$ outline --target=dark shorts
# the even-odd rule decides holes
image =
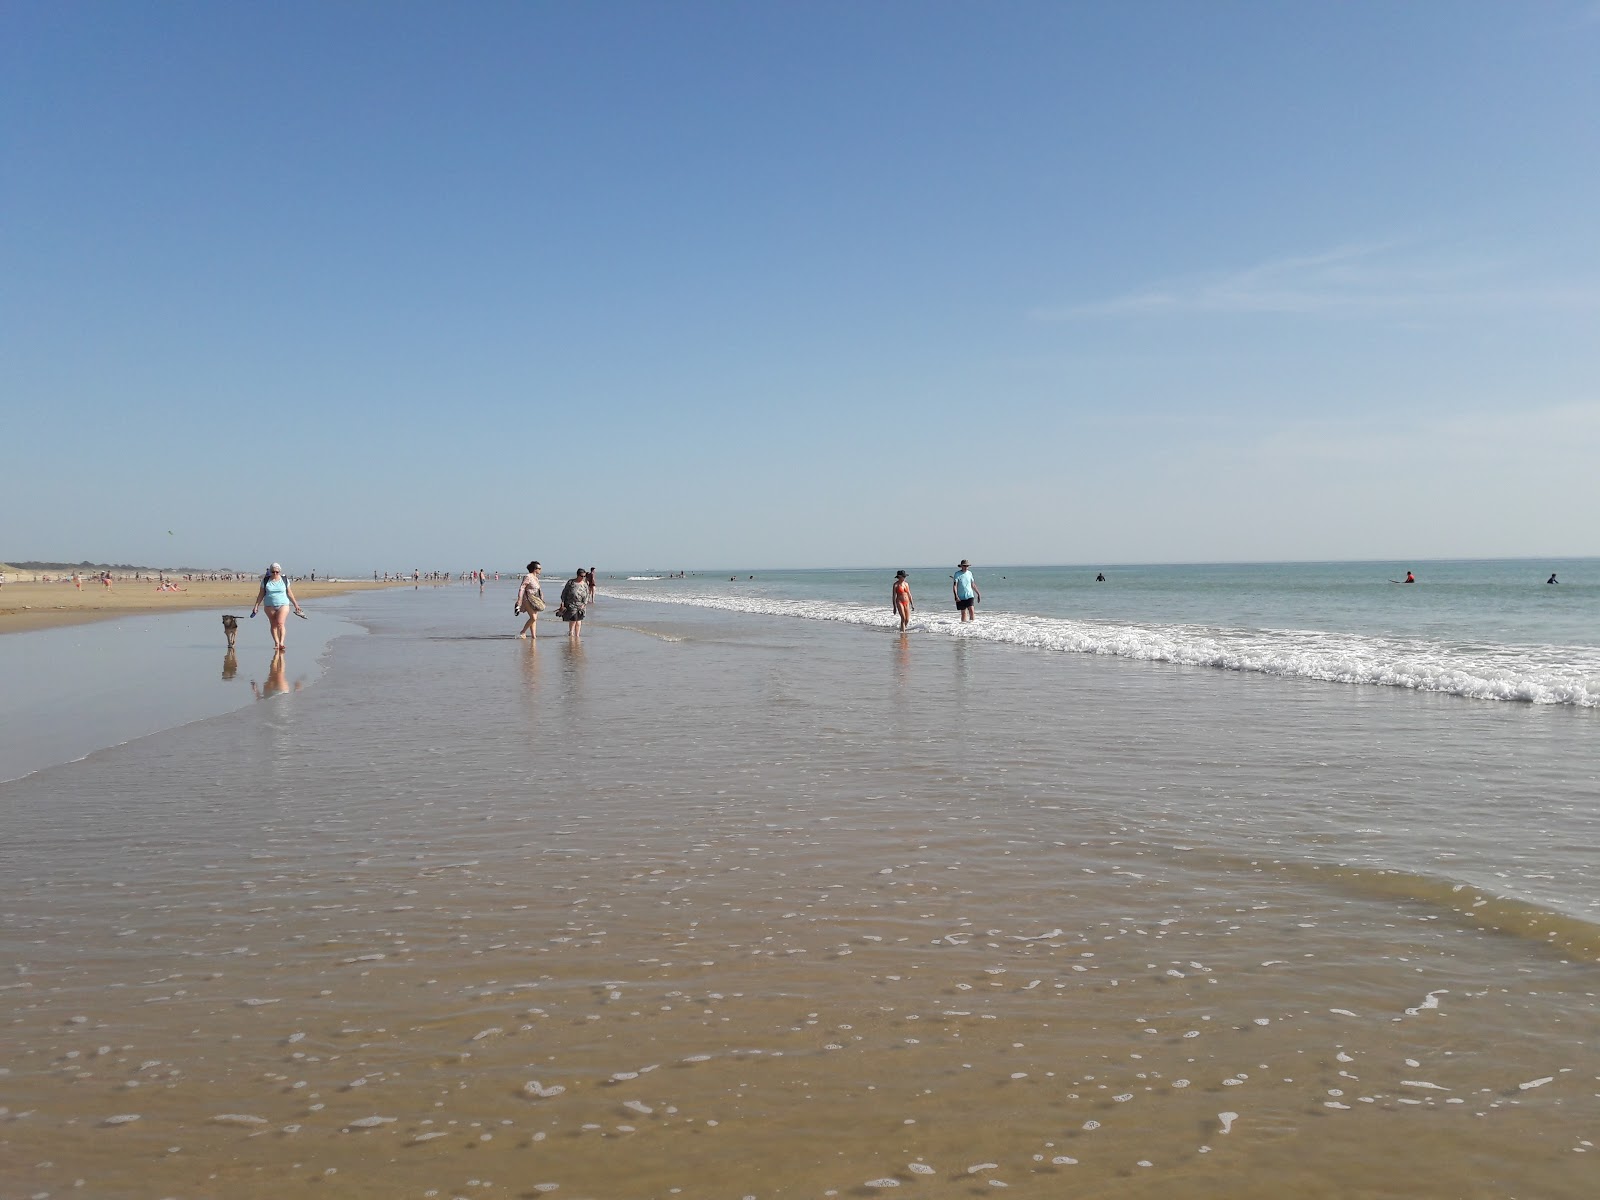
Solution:
[[[956,607],[958,611],[962,611],[972,609],[975,602],[975,598],[969,598],[967,599],[958,599],[956,602]]]

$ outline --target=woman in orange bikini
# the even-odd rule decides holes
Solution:
[[[910,613],[915,608],[905,570],[898,570],[896,575],[892,590],[892,609],[899,616],[902,633],[907,629]]]

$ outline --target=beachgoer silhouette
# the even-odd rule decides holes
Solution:
[[[1559,582],[1555,573],[1552,573],[1547,581],[1547,584],[1558,584]]]
[[[1103,573],[1097,573],[1095,581],[1098,582],[1105,582],[1105,577]]]

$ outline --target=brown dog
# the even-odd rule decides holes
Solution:
[[[238,619],[232,615],[222,615],[222,621],[229,651],[235,649],[238,627]]]

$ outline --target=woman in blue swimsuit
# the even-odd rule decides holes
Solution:
[[[293,596],[291,584],[284,575],[280,564],[274,562],[265,576],[252,609],[251,616],[260,608],[265,609],[276,652],[281,654],[285,648],[286,620],[291,605],[296,615],[303,615],[297,601]]]

